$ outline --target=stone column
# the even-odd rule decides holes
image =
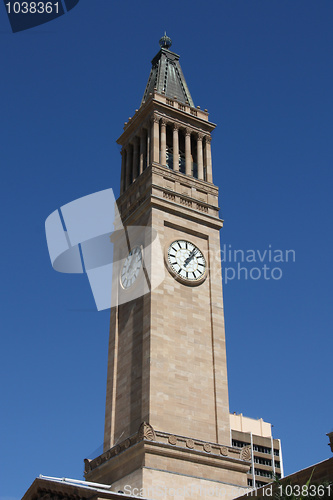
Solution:
[[[151,148],[151,162],[159,163],[160,158],[159,157],[159,117],[155,114],[152,119],[152,127]]]
[[[166,121],[163,117],[161,120],[161,144],[160,157],[160,161],[161,165],[166,167]]]
[[[150,165],[151,161],[151,127],[149,123],[148,122],[147,133],[147,139],[146,150],[147,162],[146,166],[148,167]]]
[[[185,133],[185,174],[187,175],[191,175],[192,166],[191,149],[191,132],[189,128],[186,128]]]
[[[179,171],[179,125],[176,123],[174,123],[173,134],[173,170],[175,171]]]
[[[139,168],[139,174],[140,176],[143,172],[144,166],[145,146],[145,129],[142,128],[141,130],[140,137],[140,149]]]
[[[133,140],[133,167],[132,165],[133,171],[133,181],[135,181],[139,174],[138,170],[139,154],[139,138],[137,137],[136,136]]]
[[[203,162],[203,146],[202,144],[203,134],[199,133],[197,137],[197,152],[198,172],[198,179],[202,180],[204,179]]]
[[[127,189],[131,183],[132,177],[132,171],[131,150],[131,146],[129,143],[126,147],[126,170],[125,185],[125,189]]]
[[[211,136],[207,136],[205,137],[206,153],[206,162],[207,182],[213,182],[212,175],[212,166],[211,147]]]
[[[121,151],[121,177],[120,190],[120,194],[122,194],[125,190],[125,157],[126,153],[124,147],[123,147]]]

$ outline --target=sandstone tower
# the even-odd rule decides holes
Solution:
[[[140,107],[125,125],[124,130],[117,142],[122,146],[121,193],[117,203],[125,232],[116,231],[113,238],[114,258],[119,264],[114,267],[107,386],[104,446],[104,453],[93,460],[86,460],[85,476],[88,481],[111,484],[114,491],[130,492],[128,487],[142,489],[149,498],[169,498],[168,488],[189,488],[179,498],[204,498],[206,489],[226,492],[224,498],[236,498],[247,487],[250,453],[248,448],[239,449],[231,445],[221,269],[219,256],[221,220],[219,216],[218,187],[214,185],[211,150],[211,134],[216,126],[208,120],[208,111],[195,107],[179,63],[179,56],[170,50],[171,40],[165,35],[160,41],[160,50],[152,61],[152,68]],[[212,498],[222,498],[217,492]]]

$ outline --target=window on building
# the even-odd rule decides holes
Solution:
[[[255,468],[254,471],[256,476],[258,476],[270,478],[272,477],[272,471],[269,471]]]
[[[241,448],[245,446],[249,446],[251,444],[249,443],[248,443],[236,440],[233,439],[232,442],[232,446],[239,448]]]
[[[254,443],[253,447],[254,451],[261,452],[259,453],[271,454],[271,448],[266,447],[258,445],[255,445]]]
[[[256,479],[255,484],[256,488],[263,487],[261,486],[266,486],[267,484],[266,482],[258,481]]]
[[[254,462],[259,464],[268,466],[272,466],[272,460],[260,457],[254,456]]]

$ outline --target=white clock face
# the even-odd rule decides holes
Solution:
[[[168,262],[175,275],[187,281],[194,282],[200,280],[204,277],[206,270],[206,261],[202,253],[195,245],[188,241],[184,240],[176,240],[169,246],[167,258],[168,258]]]
[[[140,247],[136,245],[130,252],[126,258],[122,267],[120,279],[121,284],[124,289],[128,289],[133,285],[139,274],[142,264],[142,252]]]

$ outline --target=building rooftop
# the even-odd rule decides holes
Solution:
[[[152,59],[152,67],[141,104],[145,103],[148,99],[150,94],[156,91],[161,94],[164,94],[171,99],[175,99],[179,102],[194,107],[194,104],[183,74],[179,61],[179,55],[169,50],[172,44],[171,39],[165,34],[159,42],[161,48],[157,55]]]
[[[258,419],[255,419],[244,416],[242,413],[238,414],[234,413],[230,415],[230,426],[232,430],[248,433],[251,433],[263,437],[272,437],[271,423],[265,422],[262,418]]]
[[[22,500],[33,500],[46,498],[46,495],[49,500],[59,500],[60,497],[63,500],[98,500],[102,499],[109,500],[122,500],[141,498],[133,495],[129,496],[123,492],[119,492],[111,491],[111,485],[107,485],[89,482],[66,478],[60,478],[44,476],[40,475],[32,484],[23,497]]]

